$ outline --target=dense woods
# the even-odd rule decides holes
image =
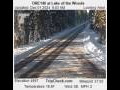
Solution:
[[[15,10],[14,13],[14,46],[15,48],[20,46],[21,45],[26,45],[30,43],[38,42],[38,41],[46,39],[53,35],[54,33],[61,32],[61,31],[67,29],[65,28],[69,28],[81,23],[87,20],[88,18],[87,11],[82,10],[80,11],[71,10],[67,11],[46,11],[42,10],[44,11],[37,10],[39,11],[29,10],[30,11],[26,10],[22,11],[23,10]]]
[[[99,43],[105,44],[106,40],[106,11],[104,10],[98,10],[94,11],[96,10],[91,10],[89,13],[89,14],[91,21],[91,28],[99,33],[100,37],[99,41],[101,42]]]

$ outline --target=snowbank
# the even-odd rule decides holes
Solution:
[[[84,36],[83,40],[82,38],[84,44],[85,52],[87,53],[86,56],[87,58],[88,56],[88,59],[99,67],[99,68],[107,70],[106,69],[106,45],[101,44],[98,42],[99,36],[97,33],[90,29],[89,28],[89,24],[82,33]]]
[[[46,39],[48,40],[41,40],[38,42],[32,43],[28,45],[23,45],[18,48],[14,49],[14,53],[15,57],[17,55],[19,55],[25,52],[30,50],[30,49],[34,48],[39,45],[44,43],[50,40],[51,39]]]

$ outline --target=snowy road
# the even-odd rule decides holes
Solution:
[[[49,45],[45,48],[40,49],[39,52],[34,54],[23,61],[15,65],[15,77],[24,78],[105,78],[105,69],[98,67],[100,66],[92,61],[93,60],[96,58],[87,57],[90,56],[90,53],[86,52],[85,46],[83,40],[85,36],[84,31],[82,34],[81,32],[89,28],[89,25],[85,26],[87,27],[82,26],[81,28],[78,28],[73,31],[68,35],[58,39]]]

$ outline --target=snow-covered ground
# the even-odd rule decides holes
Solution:
[[[84,38],[82,39],[84,46],[85,52],[87,53],[86,58],[87,56],[89,60],[98,66],[98,67],[106,70],[106,45],[100,44],[98,40],[99,39],[99,35],[95,32],[89,28],[89,24],[81,34],[83,34]]]
[[[31,49],[36,47],[37,46],[46,42],[50,40],[51,39],[46,39],[48,40],[42,40],[38,42],[32,43],[28,45],[23,45],[18,48],[14,49],[14,55],[16,56],[21,54]]]

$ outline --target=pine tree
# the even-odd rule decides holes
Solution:
[[[95,12],[95,25],[99,32],[100,36],[100,43],[101,43],[105,44],[106,36],[106,14],[105,10],[99,10]]]

